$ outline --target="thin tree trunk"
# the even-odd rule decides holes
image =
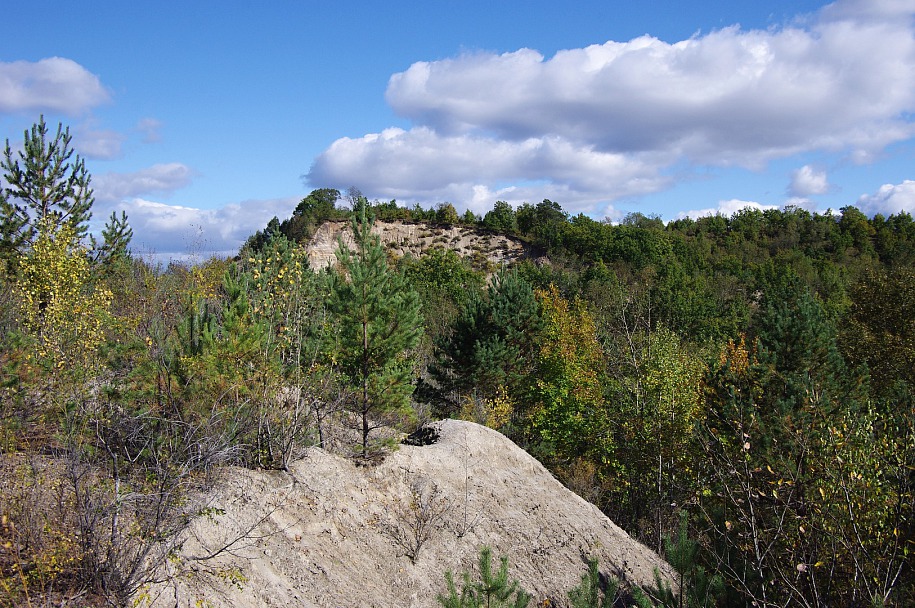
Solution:
[[[369,433],[368,416],[369,405],[368,392],[369,361],[368,358],[369,353],[368,336],[368,320],[364,317],[362,322],[363,328],[363,385],[362,408],[362,455],[363,459],[367,459],[367,441]]]

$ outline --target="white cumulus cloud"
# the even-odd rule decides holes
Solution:
[[[171,193],[190,184],[194,176],[193,170],[182,163],[165,163],[156,165],[131,173],[106,173],[94,178],[93,183],[96,199],[100,201],[115,202],[129,198],[155,194],[161,195]]]
[[[33,62],[26,61],[0,62],[0,112],[41,111],[54,111],[69,115],[77,115],[110,100],[109,91],[103,86],[99,78],[74,61],[66,58],[52,57]]]
[[[527,188],[536,202],[541,191],[569,193],[558,201],[572,212],[668,187],[674,168],[708,166],[762,167],[770,160],[808,151],[829,151],[865,163],[889,144],[915,136],[915,36],[912,1],[840,0],[799,24],[751,32],[734,26],[671,44],[649,36],[560,51],[549,58],[530,48],[501,54],[477,52],[437,61],[418,62],[390,78],[385,98],[396,113],[414,122],[410,130],[390,129],[358,138],[339,139],[315,160],[308,177],[312,186],[358,186],[369,195],[419,198],[423,203],[444,199],[468,207],[479,203],[482,194]],[[825,174],[810,168],[795,177],[796,195],[806,196],[828,187]]]
[[[490,208],[496,200],[536,200],[530,197],[549,198],[549,194],[590,207],[601,200],[650,193],[663,188],[668,181],[657,172],[658,161],[654,158],[598,151],[575,145],[560,137],[532,137],[521,141],[500,140],[469,134],[444,136],[427,127],[418,127],[408,131],[396,128],[354,139],[344,138],[338,140],[315,160],[309,175],[310,183],[351,183],[380,197],[425,202],[446,200],[459,202],[481,209]],[[540,186],[531,186],[530,181],[540,182]]]
[[[880,187],[876,193],[862,196],[857,201],[858,208],[869,216],[877,213],[888,215],[904,212],[915,215],[915,180],[905,180],[899,184],[886,184]]]
[[[502,138],[519,139],[550,133],[606,151],[629,152],[673,149],[694,160],[719,164],[757,165],[772,158],[808,149],[877,148],[912,134],[912,125],[900,117],[915,106],[915,42],[908,20],[856,20],[853,15],[841,20],[821,20],[809,29],[789,28],[772,31],[744,31],[735,26],[672,44],[648,36],[558,52],[550,59],[529,48],[506,54],[470,54],[442,61],[417,63],[390,79],[386,98],[397,113],[446,133],[477,131],[494,132]]]
[[[823,194],[829,192],[830,186],[826,172],[815,168],[809,165],[804,165],[792,173],[792,178],[789,187],[789,193],[795,197],[805,197]]]

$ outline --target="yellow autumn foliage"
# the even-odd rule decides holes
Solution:
[[[471,421],[484,425],[495,430],[500,430],[509,423],[515,408],[514,400],[509,395],[506,387],[501,386],[497,390],[495,396],[490,399],[467,396],[463,398],[461,410],[459,414],[460,419]]]
[[[562,297],[554,284],[547,289],[535,291],[541,309],[544,325],[540,341],[537,376],[534,383],[529,423],[534,432],[543,440],[554,444],[558,456],[565,458],[579,456],[585,451],[605,455],[612,447],[606,430],[608,425],[608,412],[603,399],[603,389],[600,374],[603,364],[603,353],[597,340],[594,320],[584,303],[577,299],[571,303]]]
[[[110,290],[92,285],[90,264],[86,250],[80,243],[73,226],[65,223],[56,228],[50,220],[41,220],[39,224],[39,234],[31,248],[21,261],[19,274],[13,287],[18,305],[21,325],[36,341],[38,358],[50,363],[56,368],[72,365],[85,365],[92,359],[104,336],[104,320],[112,298]]]

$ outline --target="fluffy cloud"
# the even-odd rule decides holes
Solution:
[[[102,175],[92,181],[96,197],[93,231],[98,233],[112,212],[119,214],[124,211],[134,232],[132,247],[137,255],[147,255],[160,262],[204,259],[212,255],[225,256],[235,255],[246,239],[257,231],[263,229],[272,217],[289,217],[300,199],[295,197],[265,200],[249,200],[231,204],[215,209],[203,209],[177,204],[169,204],[148,199],[150,195],[170,195],[189,184],[194,176],[193,170],[180,163],[156,164],[133,173],[110,173]]]
[[[94,178],[93,183],[96,199],[103,202],[118,202],[124,199],[145,195],[156,194],[162,195],[171,193],[190,184],[195,173],[188,167],[180,163],[159,164],[133,173],[107,173]]]
[[[109,216],[111,211],[126,212],[135,236],[131,246],[137,255],[147,255],[158,261],[204,259],[212,255],[229,256],[236,254],[246,239],[257,231],[263,229],[272,217],[289,217],[300,199],[291,197],[281,199],[244,201],[236,204],[230,204],[218,209],[202,209],[178,205],[173,205],[137,198],[99,207]]]
[[[915,180],[906,180],[899,184],[887,184],[880,187],[876,193],[862,196],[857,200],[857,205],[861,211],[869,215],[878,214],[889,215],[904,212],[915,214]]]
[[[470,207],[489,208],[495,200],[537,200],[548,197],[550,192],[564,202],[572,201],[585,208],[609,197],[618,198],[649,193],[665,187],[667,179],[659,175],[657,155],[627,155],[596,151],[554,136],[511,141],[466,134],[443,136],[428,127],[417,127],[409,131],[393,128],[357,139],[341,138],[316,159],[308,176],[311,183],[353,183],[377,196],[409,201],[412,197],[424,202],[439,200],[460,201]],[[538,198],[528,198],[535,193],[541,193]],[[503,181],[512,185],[499,186]]]
[[[122,146],[126,138],[123,134],[112,130],[85,128],[77,128],[74,134],[74,147],[80,155],[90,159],[109,160],[121,157]]]
[[[391,77],[385,97],[393,109],[416,125],[410,130],[391,129],[359,138],[341,138],[316,159],[307,178],[314,185],[357,185],[367,193],[400,198],[411,194],[425,201],[447,200],[470,207],[481,193],[535,185],[571,194],[560,202],[572,211],[665,187],[672,169],[705,165],[761,168],[767,161],[810,150],[837,152],[865,162],[888,144],[915,136],[915,42],[912,3],[889,0],[839,0],[802,24],[751,32],[734,26],[671,44],[649,36],[561,51],[548,58],[531,48],[503,54],[471,53],[444,60],[418,63]],[[798,192],[829,186],[810,168],[796,177]],[[458,190],[462,199],[445,198]]]
[[[24,61],[0,62],[0,112],[41,111],[52,111],[70,115],[80,114],[109,100],[109,93],[101,83],[99,78],[74,61],[65,58],[54,57],[32,62]]]
[[[758,210],[777,209],[777,206],[762,205],[753,201],[745,201],[737,199],[730,199],[732,200],[720,201],[718,207],[698,210],[692,210],[679,213],[676,219],[683,219],[688,217],[694,219],[702,217],[718,215],[729,217],[744,209],[753,209]]]
[[[827,193],[830,189],[826,172],[814,168],[809,165],[805,165],[792,173],[792,178],[789,187],[789,193],[795,197],[805,197]]]
[[[809,29],[787,28],[775,31],[743,31],[735,26],[673,44],[646,36],[626,42],[614,42],[562,51],[549,59],[530,49],[500,55],[472,54],[442,61],[417,63],[390,80],[386,98],[397,113],[446,133],[483,130],[514,140],[550,133],[606,151],[675,150],[693,160],[718,164],[758,165],[772,158],[810,149],[877,148],[913,134],[912,125],[900,117],[915,107],[915,42],[908,19],[858,20],[852,17],[821,20]]]

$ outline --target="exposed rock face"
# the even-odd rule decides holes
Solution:
[[[481,255],[497,266],[515,261],[527,255],[526,248],[522,242],[507,236],[495,234],[462,226],[445,226],[397,221],[392,222],[376,221],[373,230],[389,252],[397,256],[409,254],[418,257],[424,251],[437,246],[453,249],[462,257]],[[342,238],[343,243],[351,248],[355,244],[349,222],[326,222],[319,227],[308,245],[308,256],[311,267],[316,270],[336,263],[336,250],[338,238]]]
[[[213,505],[226,513],[200,518],[184,548],[185,556],[200,555],[260,520],[253,533],[223,556],[198,565],[210,571],[154,587],[149,594],[155,606],[194,606],[202,599],[214,607],[263,606],[437,607],[436,595],[445,591],[444,571],[475,570],[481,546],[491,546],[494,556],[509,555],[510,574],[539,601],[550,598],[564,606],[567,591],[577,584],[590,556],[598,557],[602,572],[615,572],[638,584],[652,584],[654,568],[669,578],[671,568],[650,550],[636,542],[593,506],[563,487],[541,464],[496,431],[468,422],[448,420],[436,424],[440,437],[432,446],[402,446],[378,466],[360,467],[351,461],[314,448],[287,473],[233,469],[215,493]],[[409,556],[423,507],[435,516],[414,561]],[[401,532],[409,542],[396,543]]]

